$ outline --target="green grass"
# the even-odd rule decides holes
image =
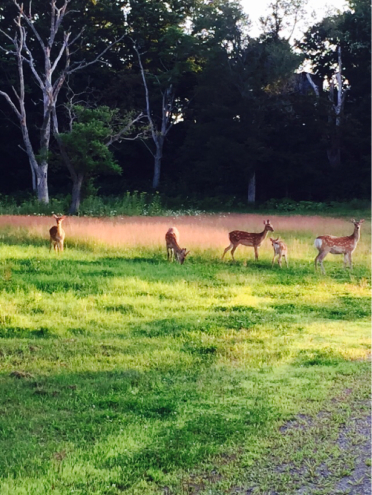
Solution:
[[[260,260],[254,263],[252,250],[239,248],[236,263],[219,261],[220,251],[195,251],[183,266],[166,263],[165,249],[112,249],[92,243],[74,244],[61,255],[51,254],[39,239],[27,240],[6,229],[1,236],[0,257],[0,494],[74,494],[167,493],[196,493],[203,485],[189,481],[219,465],[259,467],[277,441],[280,426],[300,413],[315,412],[347,386],[354,387],[367,372],[370,337],[369,243],[366,230],[354,256],[354,272],[344,271],[340,257],[325,258],[326,276],[313,272],[315,252],[311,245],[314,236],[294,233],[286,238],[291,256],[289,269],[271,268],[271,251],[264,249]],[[209,493],[223,493],[238,482],[227,468],[219,490]]]

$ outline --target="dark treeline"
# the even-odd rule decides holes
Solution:
[[[301,3],[273,0],[272,15],[262,20],[262,33],[256,37],[250,36],[249,19],[237,1],[171,0],[167,1],[131,0],[49,0],[35,0],[22,6],[13,0],[2,0],[0,8],[0,154],[1,194],[22,196],[32,193],[46,203],[50,196],[72,194],[71,213],[78,209],[81,195],[119,195],[128,190],[159,191],[167,196],[196,197],[233,195],[245,201],[265,201],[272,197],[319,201],[370,198],[370,6],[368,0],[349,0],[349,11],[331,16],[308,29],[301,41],[291,43],[286,34],[301,12]]]

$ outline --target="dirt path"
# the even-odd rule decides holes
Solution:
[[[282,445],[257,471],[258,478],[245,488],[234,488],[230,493],[236,494],[285,495],[372,495],[371,482],[371,403],[369,399],[361,397],[354,397],[352,390],[346,389],[341,396],[332,401],[328,410],[320,412],[314,417],[301,415],[281,428],[283,439]]]

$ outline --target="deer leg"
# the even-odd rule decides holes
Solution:
[[[258,247],[254,247],[255,255],[255,259],[257,262],[258,258]]]
[[[324,274],[326,273],[323,264],[323,259],[325,258],[329,251],[323,251],[317,256],[319,264],[320,264],[323,275]]]
[[[350,252],[348,256],[349,258],[349,262],[350,270],[354,269],[353,268],[352,260],[352,256]]]
[[[272,261],[272,267],[274,265],[275,259],[276,254],[274,254]]]
[[[319,259],[321,255],[321,252],[318,252],[320,253],[316,256],[315,261],[315,270],[317,270],[318,262],[319,264]]]
[[[238,245],[234,245],[233,249],[231,251],[231,255],[233,260],[235,261],[234,254],[235,250],[237,249]]]
[[[287,268],[288,268],[288,262],[287,255],[284,255],[285,260]]]
[[[222,261],[225,255],[229,250],[233,248],[233,244],[231,243],[224,251],[223,255],[222,255],[221,259]]]
[[[345,268],[346,270],[348,263],[350,267],[350,262],[349,258],[348,253],[345,253],[344,256],[344,270]]]
[[[278,260],[278,264],[280,267],[281,269],[282,267],[282,261],[281,260],[282,256],[280,255],[279,254]]]

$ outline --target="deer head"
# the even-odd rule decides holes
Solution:
[[[276,239],[270,238],[270,240],[272,243],[273,244],[277,243],[279,241],[279,237]]]
[[[190,252],[191,251],[187,251],[186,248],[183,248],[178,254],[178,260],[180,264],[183,264],[187,256]]]
[[[263,222],[265,226],[265,230],[274,232],[274,230],[271,224],[269,218],[268,220]]]
[[[56,220],[57,224],[58,225],[62,223],[62,221],[67,217],[63,215],[64,216],[58,216],[54,214],[55,215],[53,215]]]
[[[361,225],[364,221],[364,219],[362,219],[358,221],[357,221],[354,219],[351,220],[351,221],[358,230],[360,229]]]

